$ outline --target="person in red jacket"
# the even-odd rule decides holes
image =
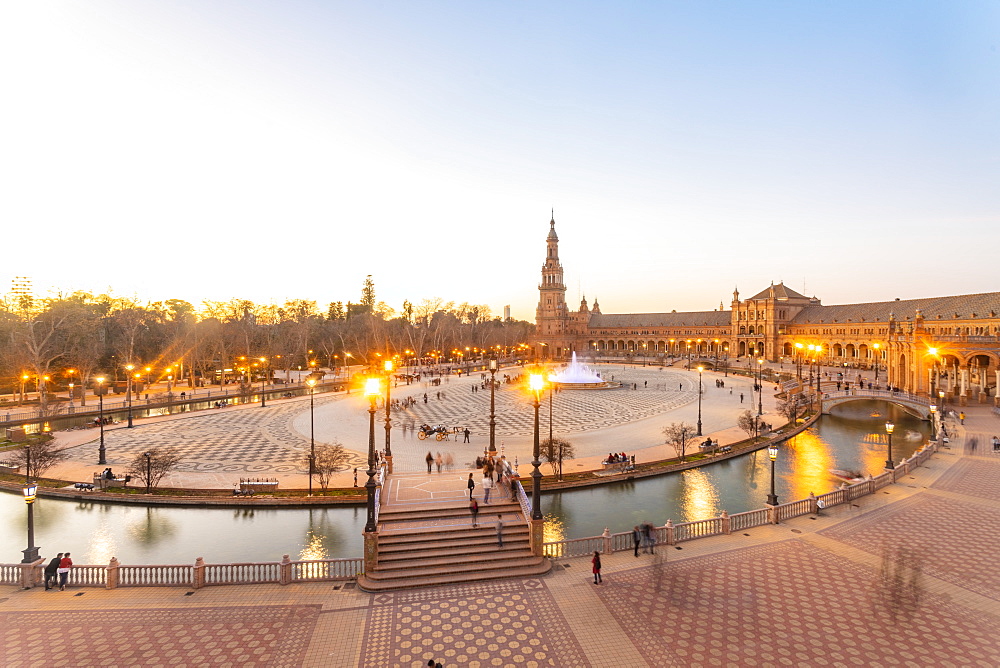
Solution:
[[[60,590],[64,592],[68,580],[68,576],[73,564],[72,560],[69,552],[66,552],[61,560],[57,571],[59,576]]]

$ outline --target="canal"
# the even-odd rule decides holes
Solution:
[[[35,541],[46,558],[60,551],[71,551],[77,564],[105,564],[115,555],[122,564],[193,563],[198,556],[210,563],[273,561],[288,553],[295,559],[361,557],[365,507],[302,509],[207,508],[148,507],[39,498],[34,509]],[[683,522],[763,507],[770,485],[770,464],[765,450],[677,474],[544,495],[543,504],[547,522],[546,541],[599,535],[607,526],[613,532],[625,531],[644,521],[662,525],[668,520]],[[861,401],[840,406],[806,431],[781,446],[776,466],[776,491],[781,503],[829,491],[841,484],[828,470],[841,469],[877,474],[883,469],[887,451],[886,420],[894,421],[893,457],[896,462],[912,454],[929,436],[929,425],[895,406],[879,401]],[[26,543],[26,514],[24,500],[16,494],[0,493],[0,562],[19,562]]]

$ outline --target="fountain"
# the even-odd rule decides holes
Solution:
[[[568,367],[550,376],[549,380],[555,384],[559,385],[560,389],[603,389],[619,387],[621,383],[605,381],[598,374],[591,370],[588,366],[577,361],[576,352],[574,351],[571,358],[571,362]]]

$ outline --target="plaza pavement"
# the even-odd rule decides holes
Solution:
[[[964,426],[950,423],[951,445],[895,484],[857,501],[783,523],[685,543],[636,557],[629,551],[603,556],[603,585],[593,585],[587,557],[560,561],[548,576],[487,582],[370,595],[342,583],[208,587],[195,591],[176,588],[73,589],[59,591],[0,589],[0,664],[8,668],[116,666],[425,666],[431,657],[448,666],[1000,666],[1000,571],[994,563],[1000,548],[1000,459],[988,446],[989,438],[1000,432],[1000,419],[987,407],[971,406]]]
[[[250,404],[167,416],[136,419],[131,430],[122,423],[105,428],[106,462],[115,472],[123,472],[132,459],[154,447],[171,447],[181,453],[180,465],[163,479],[161,486],[200,489],[230,489],[242,478],[277,478],[282,488],[305,488],[308,484],[306,460],[310,445],[309,396],[269,400],[266,407]],[[693,428],[697,421],[697,371],[676,367],[600,365],[603,374],[625,384],[622,389],[556,392],[552,398],[552,433],[573,443],[577,458],[564,461],[564,471],[598,470],[607,453],[625,451],[641,463],[675,456],[673,448],[665,444],[661,429],[671,422],[685,422]],[[416,398],[417,403],[405,410],[392,412],[392,449],[395,472],[426,471],[426,453],[451,455],[458,468],[468,468],[489,444],[489,390],[471,391],[482,383],[479,372],[469,376],[447,376],[438,387],[425,380],[409,385],[401,383],[392,387],[392,399]],[[368,401],[356,391],[314,395],[314,431],[316,443],[341,442],[350,453],[347,469],[332,479],[331,486],[352,486],[352,468],[359,468],[359,484],[364,484],[369,430]],[[735,426],[739,412],[756,406],[750,378],[706,372],[703,377],[702,433],[724,443],[741,440],[747,436]],[[533,412],[529,396],[516,383],[502,384],[496,392],[496,446],[511,463],[525,464],[531,460]],[[69,460],[51,469],[49,476],[88,483],[104,467],[98,466],[98,428],[56,432],[57,444],[70,454]],[[423,422],[470,429],[470,444],[451,436],[447,441],[418,440],[415,429]],[[779,425],[782,421],[774,412],[774,385],[765,384],[763,420]],[[385,448],[384,409],[376,413],[375,442],[378,450]],[[541,439],[549,434],[549,397],[544,394],[540,410]],[[498,379],[524,371],[519,367],[508,367],[497,373]],[[725,381],[725,389],[714,386],[717,379]]]

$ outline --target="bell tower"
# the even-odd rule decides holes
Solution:
[[[566,344],[564,340],[568,331],[569,320],[565,297],[566,289],[563,278],[563,270],[558,253],[558,237],[555,231],[554,210],[546,240],[546,255],[541,272],[541,282],[539,286],[540,297],[536,311],[536,333],[538,340],[535,347],[537,356],[542,359],[561,358],[565,352]]]

